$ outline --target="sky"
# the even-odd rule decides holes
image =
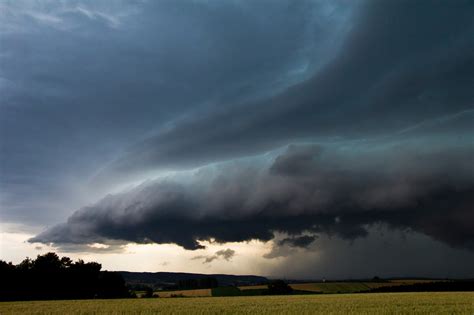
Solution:
[[[18,1],[0,0],[0,259],[16,262],[51,250],[70,257],[98,261],[108,270],[171,271],[265,275],[270,277],[308,279],[418,276],[423,277],[474,277],[474,36],[473,1],[305,0],[298,1],[142,0],[56,0]]]

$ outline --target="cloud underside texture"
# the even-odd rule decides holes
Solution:
[[[277,231],[289,234],[296,245],[301,235],[324,233],[350,239],[366,236],[368,226],[381,223],[393,228],[417,231],[455,247],[474,249],[474,194],[472,109],[474,102],[474,52],[473,22],[474,5],[467,1],[454,4],[443,2],[373,1],[361,7],[357,21],[335,58],[310,79],[268,99],[240,106],[226,107],[198,117],[189,117],[144,142],[135,145],[100,174],[98,182],[123,179],[152,170],[193,168],[208,165],[190,173],[186,180],[169,177],[146,182],[129,191],[108,196],[95,204],[76,211],[66,222],[45,231],[30,241],[58,244],[82,244],[113,241],[145,243],[175,243],[187,249],[201,248],[198,240],[214,239],[219,242],[243,241],[252,239],[271,240]],[[306,139],[335,139],[346,139],[350,143],[291,145],[261,163],[238,160],[212,165],[207,164],[266,152]]]
[[[474,249],[473,177],[474,171],[471,161],[474,150],[455,146],[446,151],[423,149],[417,144],[398,144],[382,149],[375,148],[347,156],[343,150],[326,149],[316,145],[291,145],[265,167],[256,167],[249,163],[236,161],[203,168],[189,175],[185,181],[169,178],[146,182],[127,192],[108,196],[94,205],[75,212],[66,223],[53,227],[31,240],[35,242],[56,243],[106,243],[111,240],[141,243],[175,243],[187,249],[202,248],[198,240],[214,240],[218,242],[235,242],[255,239],[267,241],[274,237],[274,232],[283,232],[295,237],[293,243],[298,244],[298,238],[303,234],[324,233],[350,239],[366,236],[369,225],[384,224],[390,227],[420,232],[453,246]]]

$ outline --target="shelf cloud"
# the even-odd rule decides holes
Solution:
[[[143,1],[139,0],[46,2],[8,1],[0,4],[0,163],[1,222],[20,223],[31,229],[29,242],[49,244],[65,251],[119,252],[129,244],[176,244],[195,253],[203,262],[224,263],[236,254],[225,243],[258,240],[272,244],[273,251],[266,258],[301,256],[319,246],[338,257],[329,247],[333,238],[335,249],[347,248],[337,242],[364,244],[372,249],[371,231],[380,226],[388,232],[413,234],[417,244],[429,241],[462,253],[474,264],[474,22],[474,2],[361,0],[267,1]],[[197,252],[210,242],[224,247],[202,255]]]
[[[383,144],[375,143],[354,144],[333,148],[310,144],[291,145],[272,159],[267,167],[254,167],[247,162],[236,161],[202,168],[180,181],[171,177],[146,182],[126,192],[107,196],[96,204],[78,210],[64,223],[45,231],[29,241],[58,244],[106,242],[110,240],[143,243],[175,243],[187,249],[202,249],[199,241],[236,242],[256,239],[266,241],[273,239],[275,231],[297,236],[280,242],[303,247],[315,239],[308,236],[299,236],[304,232],[334,234],[347,239],[366,236],[366,227],[381,222],[394,228],[409,229],[422,233],[453,246],[474,249],[474,236],[471,222],[474,178],[474,169],[471,162],[474,149],[454,146],[447,150],[423,146],[418,143],[396,142],[389,146],[385,140]]]

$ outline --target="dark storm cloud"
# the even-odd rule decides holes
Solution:
[[[70,1],[58,3],[54,1],[13,1],[1,3],[0,40],[0,104],[2,219],[44,222],[64,217],[71,207],[96,201],[121,181],[113,179],[108,186],[97,187],[88,183],[89,179],[127,147],[147,137],[181,117],[192,117],[195,111],[209,111],[213,108],[227,106],[266,96],[302,78],[328,59],[342,33],[351,8],[331,1],[264,2],[180,1]]]
[[[2,6],[0,89],[3,98],[0,104],[2,219],[57,223],[29,241],[53,244],[66,249],[86,249],[95,243],[104,243],[114,250],[127,243],[175,243],[187,249],[202,249],[201,239],[220,243],[252,240],[275,241],[276,246],[285,249],[268,255],[275,258],[286,250],[294,254],[317,245],[328,236],[352,242],[369,237],[371,229],[381,224],[392,231],[407,231],[454,248],[474,250],[474,167],[474,3],[470,1],[329,1],[232,1],[177,1],[96,3],[68,2],[57,7],[48,2],[41,5],[11,1]],[[77,209],[67,220],[61,221],[70,210]],[[117,188],[140,182],[130,189]]]
[[[227,261],[230,261],[235,255],[235,251],[231,249],[227,248],[229,249],[221,250],[217,251],[214,255],[208,256],[201,255],[193,257],[192,259],[195,260],[203,260],[203,264],[210,263],[215,260],[221,258]]]
[[[335,58],[312,77],[272,97],[237,107],[224,107],[201,116],[193,116],[176,122],[173,126],[134,146],[102,172],[99,178],[103,180],[112,174],[140,173],[152,169],[193,167],[216,161],[254,154],[284,145],[296,139],[319,137],[341,137],[352,138],[386,134],[410,127],[423,121],[473,109],[474,91],[474,4],[468,0],[449,3],[438,1],[370,1],[359,8],[355,24]]]
[[[474,251],[467,251],[453,248],[443,243],[435,241],[420,233],[388,229],[382,225],[377,225],[368,229],[368,236],[348,242],[337,237],[320,236],[317,241],[304,250],[289,247],[275,246],[263,257],[270,258],[279,258],[280,263],[268,269],[268,274],[278,278],[283,275],[296,279],[326,279],[330,280],[343,279],[370,279],[376,275],[383,278],[394,277],[412,277],[416,275],[420,277],[472,278],[474,274],[472,267],[474,260]]]
[[[312,235],[302,235],[304,236],[292,237],[283,239],[278,242],[278,245],[281,246],[285,245],[289,245],[293,247],[297,247],[306,248],[314,242],[317,238],[316,236]]]
[[[272,240],[275,232],[283,232],[293,236],[292,240],[283,241],[297,246],[303,246],[311,241],[303,232],[324,233],[350,240],[367,235],[367,226],[382,222],[393,228],[415,230],[452,246],[474,249],[473,203],[474,189],[473,147],[459,147],[455,145],[446,145],[449,149],[442,150],[419,143],[394,141],[390,146],[386,143],[352,144],[351,153],[347,153],[347,147],[329,148],[313,145],[293,145],[276,157],[269,167],[253,167],[244,162],[235,162],[213,167],[205,167],[190,177],[190,181],[181,182],[168,178],[145,183],[127,192],[108,196],[96,204],[77,211],[64,223],[45,231],[29,241],[57,244],[106,242],[110,240],[143,243],[175,243],[187,249],[202,248],[198,240],[213,240],[224,243],[258,239],[264,241]],[[300,172],[303,165],[306,172]]]

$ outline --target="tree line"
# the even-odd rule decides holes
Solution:
[[[62,299],[118,298],[130,297],[130,294],[121,275],[115,272],[101,271],[102,265],[96,262],[84,262],[83,260],[73,261],[68,257],[60,257],[55,253],[51,252],[43,255],[38,255],[36,259],[27,258],[17,265],[0,260],[0,300],[37,300]]]
[[[177,284],[177,289],[201,289],[214,288],[218,287],[218,282],[216,278],[212,277],[204,277],[206,278],[196,279],[189,279],[179,280]]]

